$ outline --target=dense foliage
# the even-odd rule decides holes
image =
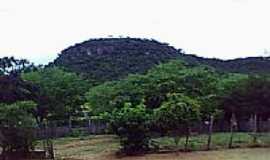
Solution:
[[[116,38],[109,38],[107,39],[95,39],[84,42],[68,48],[62,51],[58,58],[54,61],[53,65],[64,67],[69,69],[78,73],[82,73],[99,85],[103,81],[117,80],[125,77],[129,74],[144,73],[151,68],[156,65],[178,57],[181,55],[181,51],[175,49],[167,44],[158,42],[154,40],[141,39],[125,38],[120,39]]]
[[[86,94],[87,104],[91,110],[95,113],[101,113],[107,111],[111,111],[115,108],[120,107],[126,102],[130,102],[133,104],[137,104],[141,103],[142,98],[144,100],[144,104],[149,108],[156,108],[160,107],[163,102],[166,101],[168,93],[182,93],[195,99],[204,99],[205,107],[207,103],[205,99],[211,95],[216,92],[216,86],[218,74],[211,69],[204,67],[192,67],[186,66],[183,62],[179,61],[171,61],[171,62],[164,64],[159,65],[151,70],[145,75],[132,75],[120,81],[108,82],[93,88]]]
[[[39,89],[35,86],[28,82],[21,79],[20,77],[16,76],[15,77],[10,75],[4,75],[0,76],[0,102],[5,103],[12,103],[17,101],[30,100],[36,100],[38,99],[38,95]]]
[[[1,147],[8,151],[13,149],[26,151],[32,147],[31,132],[27,132],[29,128],[35,127],[35,123],[42,124],[43,119],[56,120],[68,120],[81,114],[82,109],[86,107],[92,116],[101,115],[110,122],[114,133],[120,137],[123,152],[128,154],[141,153],[149,149],[151,136],[153,132],[163,135],[173,136],[177,144],[181,136],[186,136],[186,148],[188,143],[190,134],[190,128],[200,120],[208,123],[209,130],[208,147],[210,148],[212,128],[213,123],[217,117],[222,123],[229,122],[231,129],[231,143],[235,126],[239,127],[239,121],[253,119],[255,126],[254,132],[257,131],[257,123],[270,118],[270,78],[268,74],[270,66],[268,58],[248,58],[224,61],[215,59],[209,59],[183,54],[181,49],[177,50],[169,45],[152,40],[128,38],[95,39],[78,44],[63,51],[55,61],[46,67],[36,66],[23,59],[19,60],[12,57],[5,57],[0,59],[0,121],[1,125],[0,140]],[[14,132],[7,132],[7,128],[12,128]],[[35,102],[19,102],[29,100]]]
[[[105,81],[117,80],[124,78],[130,74],[137,74],[145,73],[155,65],[166,62],[173,59],[180,59],[192,65],[205,65],[210,66],[221,72],[241,73],[250,74],[254,74],[261,73],[259,74],[269,73],[270,64],[269,62],[269,58],[259,57],[254,57],[231,60],[223,60],[199,57],[194,55],[184,54],[183,53],[182,49],[176,49],[170,46],[166,43],[161,43],[154,40],[130,38],[107,38],[105,39],[92,39],[75,45],[63,50],[59,56],[51,65],[61,66],[86,76],[91,80],[93,84],[99,84]]]
[[[268,119],[270,114],[270,80],[268,76],[251,76],[248,78],[246,78],[238,81],[238,84],[234,85],[234,88],[230,89],[228,93],[225,97],[223,97],[221,105],[222,109],[226,112],[228,116],[233,113],[237,115],[238,120],[244,119],[248,119],[253,116],[255,115],[259,117],[259,119]]]
[[[32,63],[25,59],[17,59],[13,57],[2,57],[4,58],[0,58],[0,75],[17,74],[21,72],[26,72],[30,71],[35,70],[39,67],[37,66],[36,66]]]
[[[0,146],[3,150],[2,149],[2,154],[13,152],[21,152],[26,153],[33,149],[34,145],[35,139],[33,131],[34,127],[36,127],[36,122],[32,113],[32,109],[33,111],[37,105],[33,102],[29,101],[23,101],[21,102],[17,102],[9,105],[5,104],[0,104]]]
[[[183,54],[183,60],[187,62],[188,63],[195,65],[207,65],[212,67],[221,72],[236,73],[248,74],[252,75],[253,74],[268,74],[270,71],[269,69],[270,65],[270,57],[253,57],[241,58],[229,60],[223,60],[211,58],[203,58],[195,55],[191,55]]]
[[[177,135],[189,134],[189,127],[200,119],[200,106],[198,102],[186,96],[179,94],[174,94],[169,94],[168,96],[168,100],[162,104],[162,106],[156,109],[155,110],[154,116],[156,120],[155,122],[157,126],[158,126],[166,132],[168,133],[173,132],[177,132],[172,134]]]
[[[142,102],[154,118],[150,127],[151,132],[157,132],[163,135],[169,135],[175,137],[175,142],[178,143],[181,136],[186,136],[186,142],[185,146],[187,150],[190,133],[190,128],[195,124],[199,123],[199,120],[205,120],[210,125],[217,118],[220,120],[227,120],[234,124],[231,119],[241,120],[244,114],[246,120],[255,114],[265,119],[269,118],[269,110],[267,106],[269,106],[269,77],[265,76],[249,76],[241,74],[229,74],[217,72],[211,68],[203,66],[190,66],[180,61],[175,60],[165,64],[161,64],[148,71],[146,75],[131,75],[124,79],[118,81],[108,82],[93,88],[86,94],[87,101],[87,105],[94,114],[104,113],[109,114],[119,114],[123,117],[129,117],[130,113],[122,112],[127,110],[126,102],[131,102],[129,108],[133,110],[132,106],[140,105]],[[123,118],[120,125],[116,123],[113,125],[119,127],[126,123],[130,125],[130,119]],[[130,133],[134,132],[132,129],[125,126],[125,133]],[[209,129],[208,147],[210,147],[211,139],[211,129]],[[126,144],[133,144],[132,140],[127,138]],[[112,116],[111,120],[117,119],[117,116]],[[149,133],[145,130],[145,134]]]
[[[149,148],[149,142],[150,138],[149,129],[151,122],[151,116],[147,111],[144,105],[142,104],[136,106],[132,106],[132,104],[128,103],[127,102],[123,108],[114,110],[110,117],[110,123],[112,126],[114,133],[115,133],[120,137],[120,141],[123,148],[122,149],[123,152],[129,154],[135,154],[142,153],[148,150]]]
[[[178,93],[178,94],[173,93],[168,95],[168,100],[162,104],[162,106],[154,111],[155,124],[155,127],[161,129],[160,131],[166,135],[169,135],[175,138],[175,142],[177,146],[178,144],[181,136],[185,135],[186,136],[186,140],[185,149],[187,149],[188,142],[190,134],[190,130],[191,126],[195,124],[197,122],[198,124],[200,117],[200,106],[198,102],[188,97]]]
[[[84,94],[90,87],[87,81],[82,79],[82,78],[74,73],[67,72],[59,68],[46,68],[37,71],[26,73],[22,75],[23,79],[28,81],[40,87],[44,95],[48,96],[49,118],[54,120],[59,119],[66,119],[69,117],[75,115],[82,110],[81,106],[84,102]]]

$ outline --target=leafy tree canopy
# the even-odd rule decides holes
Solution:
[[[22,72],[28,72],[34,70],[42,66],[36,66],[32,63],[25,59],[17,59],[13,57],[2,57],[4,58],[0,58],[0,75],[18,74]]]
[[[184,133],[186,132],[186,127],[188,127],[192,125],[192,123],[197,122],[200,118],[200,107],[199,102],[195,100],[181,94],[174,93],[168,95],[168,99],[167,101],[163,103],[161,107],[154,110],[154,116],[156,120],[156,124],[162,129],[166,130],[168,132],[173,131],[171,132]]]
[[[87,100],[87,104],[94,112],[98,113],[106,111],[110,111],[118,107],[122,107],[125,102],[130,102],[134,104],[140,104],[142,99],[144,100],[144,104],[149,108],[157,108],[161,106],[162,102],[166,101],[168,93],[182,93],[195,99],[203,98],[211,94],[216,91],[216,85],[218,78],[218,74],[211,69],[203,67],[191,67],[186,65],[180,61],[172,61],[165,64],[161,64],[156,67],[152,69],[145,75],[131,75],[124,79],[119,81],[109,82],[99,86],[92,88],[86,95]]]
[[[37,71],[26,73],[22,75],[23,79],[27,80],[40,87],[43,93],[48,96],[50,117],[54,119],[60,119],[71,116],[81,110],[81,106],[84,101],[84,93],[88,90],[90,86],[88,82],[76,74],[75,73],[67,72],[59,68],[46,68]]]

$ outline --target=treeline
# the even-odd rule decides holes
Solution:
[[[257,128],[254,128],[254,139],[256,139],[256,132],[260,130],[259,125],[261,121],[269,119],[270,91],[270,77],[266,75],[252,75],[220,73],[211,68],[203,66],[190,66],[178,60],[159,65],[150,70],[146,75],[131,75],[121,81],[108,82],[93,88],[86,94],[87,105],[94,115],[101,114],[100,118],[105,118],[110,122],[113,132],[120,136],[124,153],[132,154],[136,151],[141,152],[146,151],[150,145],[151,132],[156,132],[161,134],[175,137],[177,141],[181,136],[186,136],[186,147],[188,146],[188,142],[192,126],[203,121],[210,123],[216,120],[220,120],[231,124],[231,132],[234,132],[240,121],[247,121],[251,119],[255,122]],[[211,139],[208,145],[210,148]],[[230,143],[232,143],[232,137]]]
[[[63,69],[57,68],[50,68],[42,66],[36,66],[24,60],[19,60],[12,57],[6,57],[1,59],[0,60],[1,64],[0,69],[3,72],[0,76],[0,138],[1,156],[9,155],[15,152],[19,154],[28,155],[29,152],[34,149],[37,139],[33,133],[36,128],[43,128],[49,121],[69,119],[72,116],[80,117],[78,115],[82,114],[82,106],[84,103],[84,93],[89,90],[91,83],[83,79],[75,73],[67,72]]]
[[[270,71],[269,66],[270,68],[270,57],[253,57],[241,58],[229,60],[224,60],[212,58],[205,58],[194,55],[183,54],[182,57],[183,60],[191,64],[198,65],[207,65],[212,67],[216,69],[217,71],[222,72],[237,73],[248,74],[252,75],[253,74],[268,74]]]

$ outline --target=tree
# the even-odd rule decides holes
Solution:
[[[18,101],[33,101],[38,104],[37,105],[35,109],[33,109],[33,113],[36,119],[38,124],[40,124],[47,115],[47,97],[41,93],[40,88],[37,86],[29,82],[22,80],[20,76],[7,75],[3,75],[1,76],[0,77],[0,102],[3,103],[10,104],[15,103]]]
[[[31,112],[36,106],[37,105],[33,102],[29,101],[20,101],[22,102],[17,102],[9,105],[7,104],[0,104],[0,145],[2,149],[2,153],[3,155],[8,154],[13,152],[28,153],[32,148],[33,150],[35,138],[33,133],[33,129],[36,125],[36,122]]]
[[[218,80],[218,74],[212,70],[204,67],[196,67],[186,66],[186,64],[181,61],[176,60],[163,64],[161,64],[152,69],[145,75],[130,75],[126,78],[122,80],[118,81],[108,82],[98,86],[91,88],[89,92],[87,92],[86,97],[88,105],[95,114],[101,113],[107,111],[111,111],[115,108],[123,107],[124,103],[128,101],[134,104],[139,104],[143,98],[145,106],[152,109],[160,107],[163,102],[167,100],[167,94],[176,92],[183,93],[193,98],[196,98],[200,101],[205,100],[205,104],[202,106],[207,106],[206,102],[210,102],[205,99],[211,95],[215,92],[216,83]]]
[[[269,105],[270,91],[269,93],[270,85],[270,79],[266,76],[250,76],[245,78],[235,82],[235,83],[231,85],[229,92],[226,93],[223,98],[221,105],[228,116],[229,115],[233,113],[236,114],[236,119],[247,119],[251,117],[249,116],[256,114],[261,118],[266,119],[268,118],[269,110]]]
[[[270,100],[270,80],[268,76],[250,76],[240,80],[235,83],[230,91],[223,98],[221,102],[221,106],[224,110],[225,114],[225,119],[226,117],[230,118],[231,126],[231,131],[233,134],[233,131],[236,126],[241,129],[241,125],[240,124],[241,120],[253,119],[253,130],[254,134],[252,134],[255,143],[257,139],[257,131],[260,131],[260,121],[264,119],[269,119],[270,108],[269,107],[270,103],[269,98]],[[231,143],[230,147],[233,145]]]
[[[4,58],[0,58],[0,75],[10,75],[8,74],[16,75],[22,72],[28,72],[33,70],[37,70],[36,69],[41,66],[36,66],[32,63],[25,59],[17,59],[13,57],[2,57]]]
[[[196,121],[197,123],[200,118],[200,107],[199,103],[195,100],[181,94],[177,93],[173,93],[173,94],[168,95],[168,101],[164,102],[160,108],[156,109],[155,109],[154,113],[155,121],[159,128],[161,128],[167,132],[170,132],[167,134],[173,134],[173,135],[176,139],[176,144],[179,137],[180,136],[185,135],[186,137],[185,149],[187,150],[190,132],[190,128]]]
[[[144,96],[145,89],[144,85],[149,83],[147,78],[146,78],[142,75],[131,75],[126,79],[125,79],[117,81],[107,82],[101,85],[91,88],[86,94],[86,98],[87,102],[86,104],[88,107],[93,113],[98,115],[100,113],[113,111],[116,108],[122,108],[126,102],[130,102],[134,105],[136,105],[140,104]]]
[[[81,105],[84,104],[84,93],[90,88],[90,84],[79,76],[74,73],[67,72],[59,68],[46,68],[37,71],[26,73],[22,75],[23,79],[31,82],[39,87],[43,93],[45,95],[48,97],[49,113],[49,118],[54,119],[66,119],[72,116],[81,111]]]
[[[122,147],[122,152],[123,152],[130,155],[132,154],[136,154],[143,153],[149,149],[149,141],[150,139],[149,128],[151,121],[151,114],[148,113],[144,105],[142,104],[135,106],[134,106],[130,103],[126,103],[124,107],[120,109],[115,109],[112,113],[110,117],[110,123],[113,129],[114,133],[118,135],[120,138],[121,145],[123,148]]]

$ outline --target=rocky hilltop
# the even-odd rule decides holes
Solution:
[[[192,65],[196,65],[201,64],[210,66],[222,72],[227,72],[251,74],[270,73],[270,63],[269,58],[259,57],[254,57],[230,60],[225,61],[218,59],[204,58],[193,55],[184,54],[181,49],[177,49],[166,43],[162,43],[155,40],[132,38],[106,38],[104,39],[93,39],[77,44],[66,49],[61,52],[58,57],[51,65],[54,65],[64,67],[72,71],[85,75],[90,79],[98,83],[106,81],[116,80],[125,77],[129,74],[140,73],[144,73],[157,64],[165,62],[172,59],[181,59]]]
[[[125,38],[110,38],[108,39],[93,39],[70,47],[62,51],[58,58],[52,63],[55,65],[64,67],[76,72],[85,74],[91,79],[99,81],[118,80],[116,79],[122,78],[130,74],[139,73],[143,73],[157,64],[165,62],[169,60],[174,59],[181,57],[181,49],[178,50],[171,46],[165,43],[161,43],[154,40],[143,39]]]

